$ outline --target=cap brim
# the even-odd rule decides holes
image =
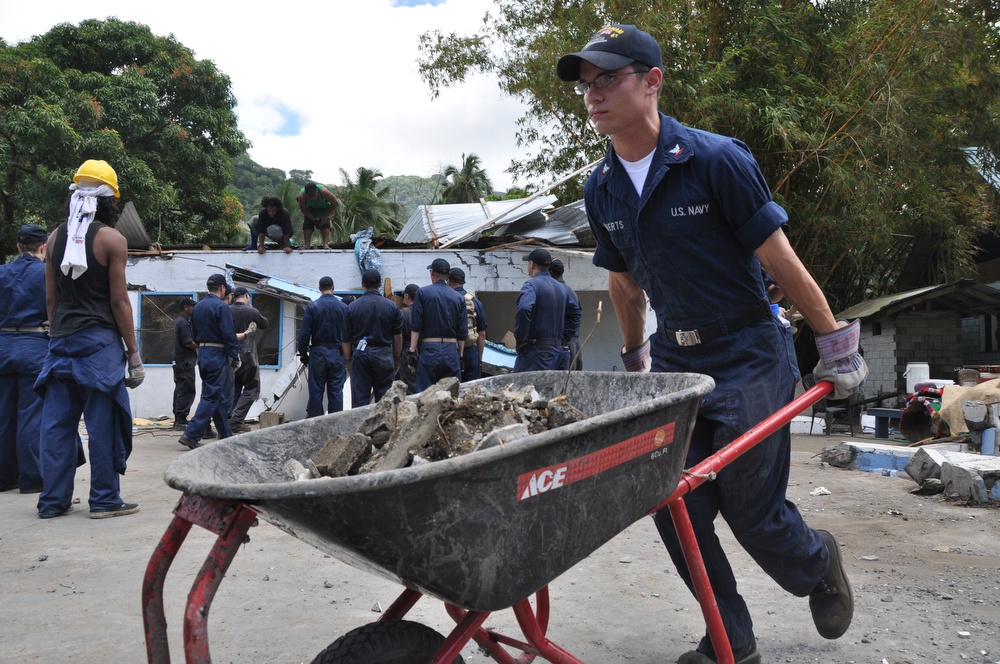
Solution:
[[[580,81],[580,73],[581,61],[586,61],[604,71],[613,71],[636,61],[632,58],[615,53],[595,50],[569,54],[561,57],[557,65],[557,73],[560,79],[567,82]]]

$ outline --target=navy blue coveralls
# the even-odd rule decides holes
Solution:
[[[194,339],[199,345],[198,354],[198,366],[202,382],[201,397],[193,417],[189,421],[184,434],[190,440],[201,441],[211,422],[215,422],[220,440],[233,436],[228,420],[233,409],[234,381],[230,361],[238,359],[238,346],[231,313],[225,302],[210,292],[194,306],[191,320]]]
[[[555,280],[547,270],[543,269],[524,283],[518,296],[514,332],[518,353],[513,370],[514,373],[543,370],[563,370],[569,367],[569,354],[566,348],[573,337],[578,334],[581,318],[581,310],[576,301],[571,298],[562,284]]]
[[[172,367],[175,387],[173,397],[173,412],[176,422],[186,422],[196,395],[195,368],[197,364],[197,350],[186,346],[193,341],[193,334],[190,320],[182,314],[174,320],[174,359]]]
[[[461,366],[457,342],[464,339],[467,333],[467,315],[464,299],[442,279],[418,289],[414,301],[411,322],[412,332],[420,335],[416,384],[416,391],[421,392],[443,378],[450,377],[461,378]]]
[[[482,369],[478,346],[478,341],[471,341],[467,336],[463,353],[464,367],[461,378],[462,382],[466,382],[482,378]],[[483,306],[480,300],[473,295],[472,302],[476,316],[476,332],[481,333],[487,331],[487,323]],[[464,302],[467,292],[466,288],[458,286],[453,289],[462,296]],[[468,317],[468,306],[466,310]]]
[[[326,393],[328,413],[341,412],[343,408],[343,388],[346,378],[346,370],[342,344],[346,337],[346,319],[348,307],[336,295],[324,293],[319,298],[307,305],[300,330],[297,346],[299,355],[308,354],[308,379],[309,395],[307,405],[307,417],[315,417],[323,414],[323,398]]]
[[[98,262],[92,250],[96,233],[107,226],[99,222],[91,222],[86,234],[85,245],[88,269],[75,280],[58,269],[65,250],[67,231],[64,223],[55,232],[55,241],[47,259],[55,265],[57,300],[50,327],[48,352],[34,389],[44,395],[39,445],[39,456],[44,488],[37,503],[39,516],[48,517],[65,513],[71,505],[76,469],[83,462],[80,451],[79,421],[82,413],[86,424],[91,475],[89,497],[90,511],[115,510],[123,504],[120,493],[120,476],[125,473],[128,458],[132,450],[132,420],[130,400],[124,382],[126,367],[125,348],[111,309],[109,269]]]
[[[348,306],[347,317],[347,338],[353,347],[350,367],[352,408],[366,405],[379,401],[392,385],[396,370],[393,343],[396,336],[401,338],[403,323],[401,312],[396,304],[376,291],[368,290]],[[358,346],[364,339],[364,351]]]
[[[14,261],[0,267],[0,414],[0,491],[18,488],[24,493],[41,490],[42,479],[39,467],[39,433],[42,420],[42,399],[33,389],[47,352],[48,337],[41,327],[47,323],[45,280],[45,266],[43,261],[30,254],[22,253]]]
[[[586,209],[598,243],[593,263],[614,272],[628,272],[649,297],[659,325],[651,343],[653,371],[698,372],[715,378],[716,390],[702,397],[686,463],[691,468],[789,402],[799,376],[791,334],[770,311],[755,250],[788,220],[785,211],[772,201],[764,178],[746,145],[737,140],[686,127],[662,113],[660,138],[640,197],[612,149],[585,184]],[[716,536],[713,521],[721,513],[740,544],[778,585],[796,596],[806,596],[817,586],[828,564],[828,554],[819,534],[806,525],[795,505],[786,499],[790,457],[790,431],[787,425],[719,472],[718,478],[684,497],[728,636],[734,649],[745,646],[752,633],[752,621],[728,560]],[[661,535],[680,574],[691,588],[690,576],[667,509],[654,517]],[[681,346],[674,331],[704,330],[702,344]]]

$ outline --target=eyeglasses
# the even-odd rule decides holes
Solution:
[[[613,74],[605,73],[598,76],[590,82],[582,81],[573,87],[574,91],[579,95],[586,95],[592,85],[595,89],[602,89],[607,87],[617,78],[634,74],[643,75],[651,70],[643,70],[615,73]]]

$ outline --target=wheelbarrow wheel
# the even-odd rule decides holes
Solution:
[[[347,633],[318,654],[311,664],[426,664],[437,652],[445,641],[445,637],[426,625],[410,621],[381,621],[362,626]],[[457,655],[452,664],[464,664],[462,657]]]

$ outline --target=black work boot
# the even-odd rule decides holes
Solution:
[[[181,415],[175,414],[174,423],[172,429],[174,431],[184,431],[188,422],[186,415]]]
[[[829,555],[828,567],[820,582],[809,596],[809,605],[815,625],[819,634],[828,639],[837,639],[846,632],[852,621],[854,606],[852,589],[843,566],[838,544],[832,534],[823,530],[818,530],[826,545]]]
[[[714,652],[710,653],[703,652],[703,649],[711,647],[710,640],[706,636],[699,645],[699,650],[689,651],[681,655],[677,660],[677,664],[717,664],[717,659]],[[761,664],[761,658],[757,650],[755,637],[751,634],[749,642],[739,649],[733,649],[733,656],[736,664]]]

